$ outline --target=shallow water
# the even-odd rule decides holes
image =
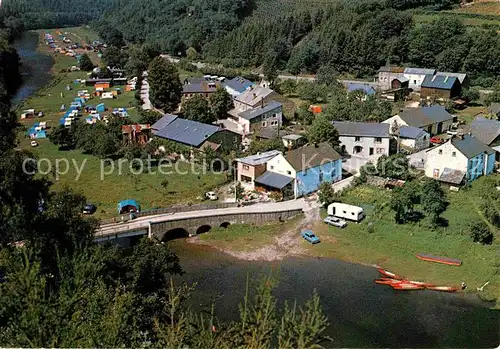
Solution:
[[[274,293],[280,303],[296,300],[300,303],[304,303],[315,289],[320,296],[322,306],[331,324],[326,333],[334,342],[324,343],[325,347],[460,347],[464,348],[497,347],[499,342],[499,312],[489,309],[490,304],[480,301],[476,295],[453,294],[424,291],[396,292],[387,286],[374,284],[373,280],[378,276],[375,268],[329,259],[307,258],[290,258],[277,262],[255,262],[241,261],[209,248],[187,243],[183,239],[168,242],[180,257],[182,266],[186,273],[180,280],[198,283],[190,304],[195,308],[208,310],[211,303],[215,304],[216,315],[223,320],[231,320],[238,317],[238,304],[243,300],[247,275],[254,280],[272,273],[279,278],[279,283]]]
[[[37,34],[32,32],[27,32],[23,37],[15,41],[13,45],[16,49],[21,59],[21,72],[23,79],[23,83],[12,100],[13,105],[18,105],[25,99],[33,95],[41,88],[50,81],[51,77],[50,71],[53,66],[54,62],[52,57],[43,54],[37,51],[38,41],[39,38]]]

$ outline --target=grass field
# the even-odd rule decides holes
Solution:
[[[489,0],[487,1],[477,1],[473,4],[466,6],[453,10],[453,12],[460,13],[478,14],[485,15],[493,15],[500,16],[500,1],[493,1]]]
[[[282,233],[294,228],[303,217],[296,217],[284,223],[272,223],[264,225],[256,226],[241,224],[232,225],[227,228],[216,228],[207,233],[199,235],[200,240],[210,243],[212,242],[216,243],[218,248],[223,249],[228,249],[239,252],[243,251],[246,252],[252,251],[258,248],[267,246],[273,244],[274,239]]]
[[[177,203],[195,202],[197,197],[210,190],[220,185],[226,181],[225,175],[208,173],[199,175],[191,171],[191,164],[179,164],[179,170],[189,173],[184,175],[178,174],[171,174],[167,175],[143,173],[135,176],[130,172],[128,164],[123,164],[123,170],[121,176],[117,171],[101,180],[101,160],[95,157],[83,154],[79,150],[67,151],[60,151],[47,139],[38,140],[39,148],[30,148],[30,140],[21,132],[20,137],[20,146],[31,151],[40,159],[48,159],[54,167],[56,159],[68,159],[71,164],[76,163],[79,167],[85,162],[84,169],[79,179],[75,180],[78,172],[72,164],[67,174],[63,175],[56,181],[52,174],[48,176],[54,183],[53,189],[58,190],[66,186],[83,193],[90,201],[98,205],[97,217],[104,218],[115,216],[118,201],[130,198],[138,201],[143,210],[162,207]],[[67,68],[77,64],[74,58],[54,53],[43,42],[43,36],[46,31],[42,30],[38,32],[42,40],[39,49],[44,53],[54,56],[53,78],[43,89],[20,105],[17,111],[19,115],[23,110],[31,108],[46,113],[43,118],[21,120],[21,124],[28,129],[36,121],[47,121],[49,134],[51,129],[59,125],[59,120],[62,114],[60,108],[63,103],[68,108],[79,89],[86,89],[92,91],[93,87],[85,87],[73,83],[77,79],[86,79],[86,72],[62,72]],[[127,92],[112,100],[102,100],[110,110],[119,107],[127,107],[132,120],[138,120],[138,114],[135,105],[134,92]],[[85,28],[66,28],[63,32],[70,38],[74,31],[78,36],[87,36],[92,40],[97,38]],[[88,104],[95,105],[102,102],[98,97],[90,100]],[[164,188],[160,185],[164,180],[168,180],[168,186]],[[69,91],[65,90],[67,85],[73,88]],[[51,33],[56,37],[54,29]],[[44,163],[45,168],[49,167]]]
[[[500,276],[498,276],[500,243],[500,235],[498,231],[493,245],[485,246],[474,243],[470,240],[468,226],[471,221],[482,219],[480,212],[478,211],[479,201],[476,190],[478,182],[469,189],[447,195],[451,204],[443,216],[450,225],[445,228],[439,228],[435,232],[422,223],[399,225],[395,224],[391,210],[387,207],[390,197],[386,191],[377,188],[364,186],[356,188],[343,198],[343,202],[361,206],[367,212],[367,218],[360,224],[351,223],[344,229],[329,227],[321,223],[317,223],[314,230],[322,240],[321,244],[314,246],[304,245],[313,256],[333,257],[357,263],[376,264],[410,278],[445,285],[458,285],[464,280],[469,286],[469,291],[474,291],[488,281],[490,282],[482,296],[486,299],[500,299]],[[418,253],[426,253],[460,259],[464,261],[462,267],[454,267],[420,261],[414,255]],[[495,179],[498,186],[500,177],[479,178],[479,181],[486,181],[494,188]],[[373,222],[374,232],[368,233],[368,222]]]
[[[458,18],[462,23],[468,27],[475,28],[493,26],[500,26],[500,17],[496,19],[475,18],[471,17],[459,16]],[[459,10],[455,10],[451,11],[446,11],[441,13],[425,14],[414,14],[413,18],[416,25],[421,25],[442,18],[444,15],[451,16],[454,14],[459,14],[464,12],[454,12]]]

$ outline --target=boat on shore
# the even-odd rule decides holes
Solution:
[[[389,278],[397,280],[403,280],[403,277],[397,275],[393,273],[383,269],[379,268],[377,268],[378,272],[388,278]]]
[[[402,282],[401,280],[397,280],[389,278],[381,278],[374,281],[377,284],[388,285],[397,284]]]
[[[452,258],[436,256],[428,254],[417,254],[416,257],[417,258],[421,260],[431,262],[438,263],[455,266],[461,266],[462,262],[461,260]]]
[[[429,286],[425,289],[436,291],[445,292],[456,292],[460,290],[461,289],[457,287],[441,286]]]
[[[422,285],[417,285],[405,282],[399,282],[401,283],[393,284],[392,283],[391,287],[396,290],[422,290],[426,289],[426,287]]]

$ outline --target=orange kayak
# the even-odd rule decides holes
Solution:
[[[417,254],[416,257],[421,260],[431,262],[439,263],[448,265],[459,266],[462,264],[462,261],[458,259],[451,258],[445,257],[435,256],[427,254]]]
[[[425,287],[421,285],[417,285],[409,283],[402,282],[400,283],[391,285],[392,288],[396,290],[424,290],[425,288]]]
[[[397,284],[402,282],[401,280],[397,280],[388,278],[381,278],[374,281],[377,284],[390,285]]]
[[[403,277],[397,275],[393,273],[383,269],[379,268],[377,269],[379,273],[389,278],[399,280],[403,280]]]

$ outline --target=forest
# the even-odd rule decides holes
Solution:
[[[105,10],[117,4],[119,0],[101,0],[97,1],[93,0],[3,0],[0,10],[0,15],[7,17],[16,17],[21,20],[24,25],[27,29],[58,28],[56,27],[71,26],[85,24],[94,19],[100,17]]]

